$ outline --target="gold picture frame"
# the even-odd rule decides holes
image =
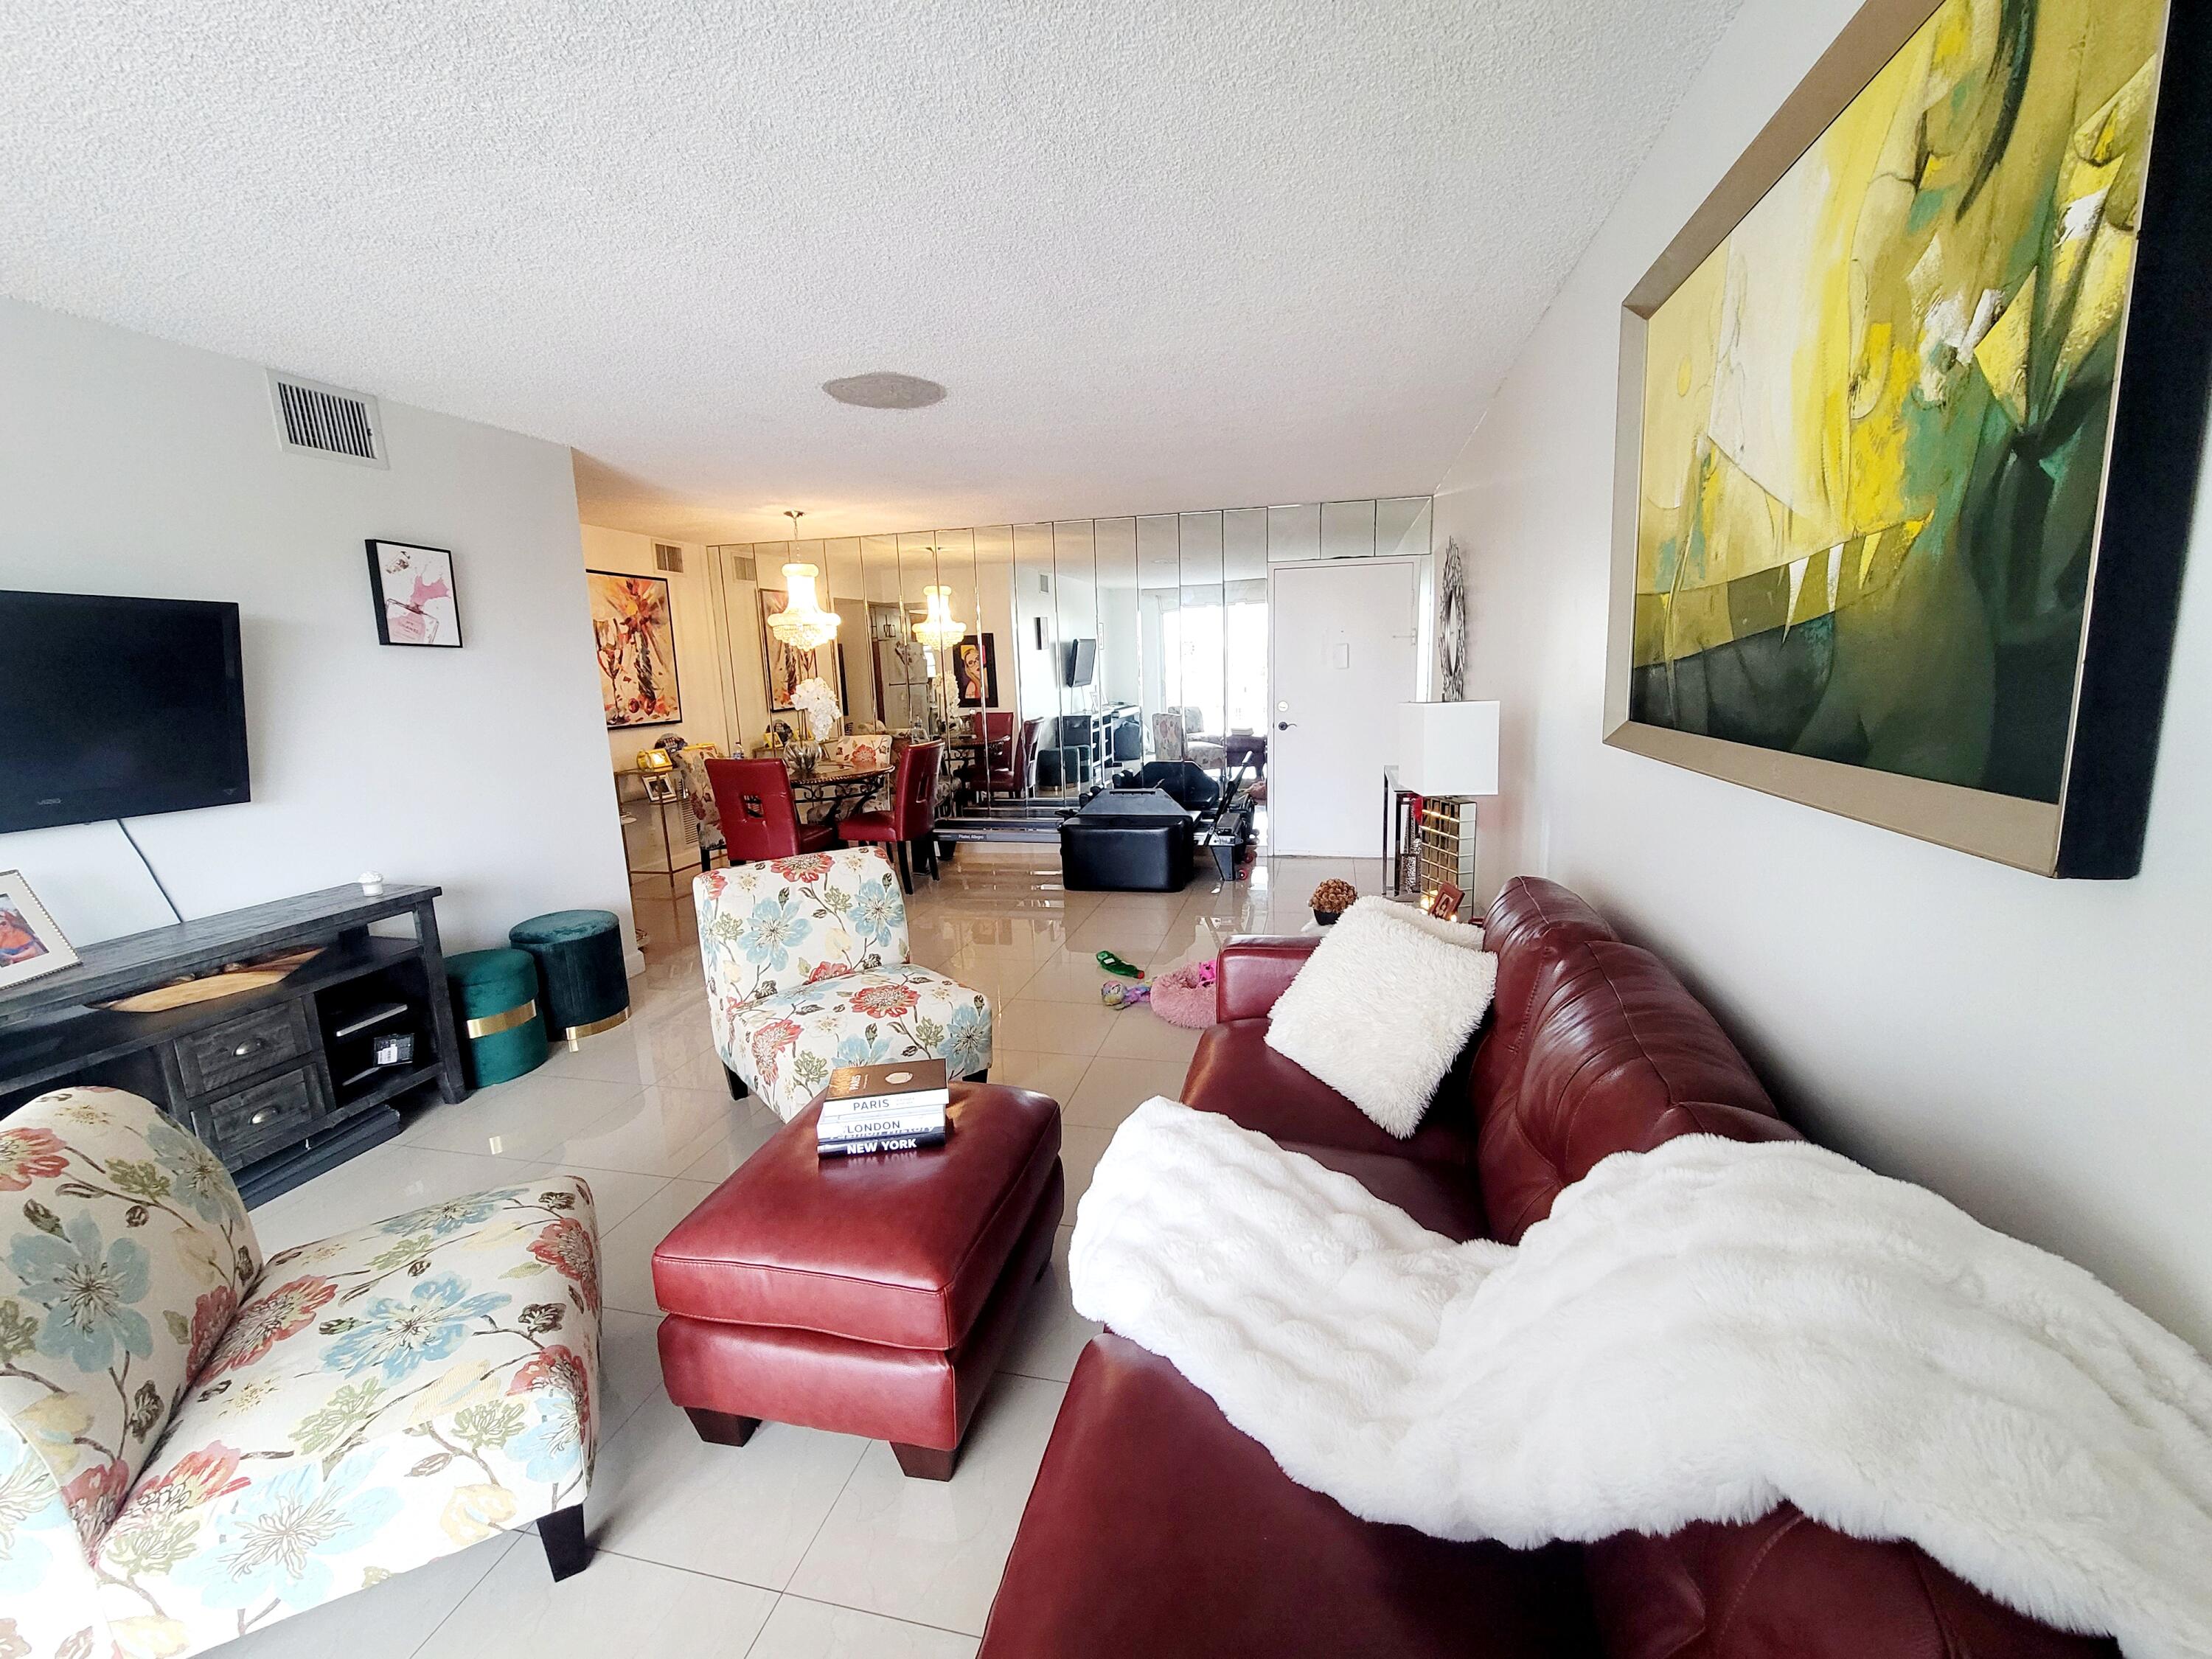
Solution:
[[[1869,0],[1624,302],[1620,340],[1613,544],[1603,740],[1611,746],[2045,875],[2110,878],[2132,877],[2139,867],[2204,429],[2212,327],[2196,297],[2200,272],[2212,256],[2212,210],[2191,173],[2212,138],[2212,52],[2203,13],[2166,0],[2049,0],[2039,9],[2008,5],[1986,14],[2002,20],[1989,40],[1942,26],[1977,22],[1960,0]],[[1866,621],[1844,619],[1852,585],[1890,579],[1917,552],[2002,558],[2005,543],[1991,532],[1972,544],[1963,530],[1951,542],[1919,541],[1936,515],[1896,519],[1902,533],[1878,546],[1878,534],[1840,510],[1826,518],[1793,491],[1775,489],[1729,445],[1759,421],[1802,446],[1808,437],[1771,411],[1800,395],[1723,402],[1719,394],[1759,375],[1768,385],[1806,377],[1832,422],[1838,398],[1856,422],[1860,407],[1891,396],[1917,422],[1957,383],[2027,430],[2043,416],[2026,390],[2033,375],[2055,386],[2053,365],[2075,354],[2084,309],[2059,313],[2052,271],[2069,276],[2068,306],[2084,290],[2070,239],[2087,223],[2093,239],[2115,211],[2110,185],[2088,207],[2063,195],[2076,176],[2113,158],[2081,146],[2081,128],[2068,127],[2059,157],[2030,156],[2022,164],[2045,167],[2051,198],[2009,250],[2037,249],[2024,274],[2011,270],[1982,294],[1970,328],[1954,343],[1931,324],[1911,343],[1883,331],[1889,356],[1875,356],[1866,292],[1890,245],[1870,243],[1864,228],[1874,210],[1853,201],[1849,246],[1798,238],[1814,250],[1778,279],[1787,300],[1790,284],[1835,272],[1852,329],[1838,357],[1833,342],[1814,335],[1822,318],[1790,310],[1759,290],[1771,268],[1752,264],[1762,247],[1756,216],[1804,211],[1817,190],[1841,196],[1834,147],[1814,155],[1834,135],[1877,129],[1887,106],[1862,101],[1894,96],[1899,77],[1942,69],[1941,51],[2009,51],[2006,75],[1988,77],[1996,98],[1981,118],[2004,156],[2050,130],[2019,118],[2021,99],[2034,96],[2033,54],[2045,46],[2041,28],[2065,29],[2070,18],[2094,12],[2106,29],[2115,16],[2130,20],[2153,43],[2148,62],[2092,118],[2086,130],[2109,137],[2124,117],[2142,118],[2140,149],[2126,153],[2140,170],[2140,194],[2126,199],[2125,250],[2132,263],[2112,285],[2118,306],[2095,313],[2094,348],[2110,352],[2100,471],[2077,450],[2067,464],[2080,466],[2070,503],[2085,503],[2087,562],[2080,575],[2078,638],[2070,643],[2057,628],[2038,643],[2036,696],[2007,700],[2006,658],[1996,656],[1977,774],[1971,733],[1948,751],[1937,744],[1882,753],[1881,731],[1838,717],[1833,684],[1802,664],[1820,647],[1816,629],[1825,623],[1832,653],[1869,637]],[[1923,116],[1919,171],[1905,181],[1911,210],[1898,216],[1895,247],[1910,251],[1909,237],[1940,238],[1929,222],[1949,212],[1961,227],[1990,164],[1943,175]],[[1651,342],[1693,337],[1674,328],[1666,309],[1677,295],[1692,296],[1720,321],[1711,325],[1712,361],[1686,349],[1676,361],[1657,362]],[[2051,780],[2026,791],[2009,773],[1993,788],[2000,750],[2015,727],[2000,724],[2025,707],[2034,713],[2034,761]],[[1694,399],[1712,392],[1710,416],[1692,452],[1666,446],[1675,435],[1668,392]],[[1911,652],[1891,641],[1904,629],[1891,626],[1857,672],[1917,675]],[[1748,370],[1723,352],[1747,353],[1762,325],[1768,339],[1812,340],[1802,356],[1771,352]],[[1889,154],[1870,162],[1865,143],[1849,155],[1865,167],[1869,191],[1899,188]],[[1781,684],[1813,713],[1797,727],[1761,704]],[[2013,319],[2018,385],[1990,365],[2008,316]],[[1850,479],[1856,431],[1824,453],[1844,457],[1827,475]],[[1901,413],[1892,433],[1868,418],[1867,437],[1905,445],[1906,418]],[[1740,493],[1769,512],[1730,514],[1726,493],[1744,478]],[[1893,360],[1907,378],[1869,393],[1869,368],[1885,375]],[[1989,222],[2013,198],[1992,188],[1977,224]],[[1828,384],[1804,373],[1807,362],[1823,368],[1839,362],[1848,372]],[[2026,15],[2025,35],[2008,42],[2002,18]],[[2023,520],[2047,539],[2033,545],[2039,554],[2052,543],[2048,519]],[[2060,336],[2055,349],[2027,337],[2033,327]],[[1840,526],[1833,550],[1808,544]],[[1978,254],[1985,247],[1961,228],[1955,240]],[[1930,721],[1941,722],[1948,705],[1929,697]],[[1926,283],[1929,255],[1907,276]],[[1863,741],[1869,758],[1838,757]],[[1748,253],[1729,246],[1742,232],[1751,243]],[[2051,605],[2063,623],[2071,599]],[[1703,678],[1681,690],[1693,662]],[[1683,571],[1694,566],[1698,586],[1686,586]],[[1729,574],[1740,566],[1759,566],[1741,578]],[[2053,677],[2070,666],[2070,687]],[[2002,239],[1982,232],[1991,250]],[[1955,717],[1965,728],[1976,711]],[[1692,614],[1685,596],[1703,602]]]

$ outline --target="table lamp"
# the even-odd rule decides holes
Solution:
[[[1494,702],[1429,702],[1401,704],[1397,761],[1397,787],[1423,797],[1416,830],[1417,884],[1425,896],[1447,888],[1474,892],[1477,798],[1498,794],[1499,704]]]

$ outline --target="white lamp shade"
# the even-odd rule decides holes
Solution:
[[[1399,787],[1438,797],[1495,796],[1498,792],[1498,751],[1499,703],[1493,702],[1455,702],[1401,704],[1397,757]]]

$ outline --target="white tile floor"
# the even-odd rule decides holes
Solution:
[[[534,1538],[507,1535],[248,1637],[223,1650],[241,1659],[957,1659],[974,1652],[1069,1374],[1093,1327],[1069,1304],[1066,1227],[949,1484],[905,1480],[886,1445],[785,1425],[766,1425],[742,1450],[704,1444],[659,1389],[649,1255],[661,1237],[778,1126],[757,1103],[730,1102],[708,1030],[687,884],[643,883],[635,896],[648,961],[629,1023],[519,1080],[415,1115],[401,1137],[254,1212],[256,1229],[271,1250],[524,1175],[563,1170],[585,1175],[596,1195],[605,1276],[603,1441],[586,1519],[599,1553],[586,1572],[555,1586]],[[1379,886],[1380,864],[1263,859],[1245,884],[1199,882],[1180,895],[1065,894],[1052,852],[969,847],[908,902],[914,957],[987,992],[995,1008],[994,1080],[1039,1090],[1061,1102],[1069,1218],[1116,1125],[1145,1097],[1176,1092],[1196,1039],[1139,1007],[1116,1012],[1100,1004],[1097,950],[1109,948],[1156,972],[1213,950],[1231,933],[1310,930],[1305,896],[1326,875]]]

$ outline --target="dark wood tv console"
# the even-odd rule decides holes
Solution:
[[[0,995],[0,1118],[44,1091],[73,1084],[106,1084],[145,1096],[194,1131],[233,1170],[249,1204],[261,1202],[398,1133],[398,1102],[434,1086],[447,1102],[466,1094],[433,903],[437,886],[392,886],[374,897],[349,884],[88,945],[76,966]],[[211,1001],[147,1014],[90,1007],[232,963],[312,946],[319,952],[277,984]],[[413,1060],[394,1067],[374,1064],[374,1038],[398,1031],[415,1036]],[[410,937],[373,933],[374,922],[410,920]]]

